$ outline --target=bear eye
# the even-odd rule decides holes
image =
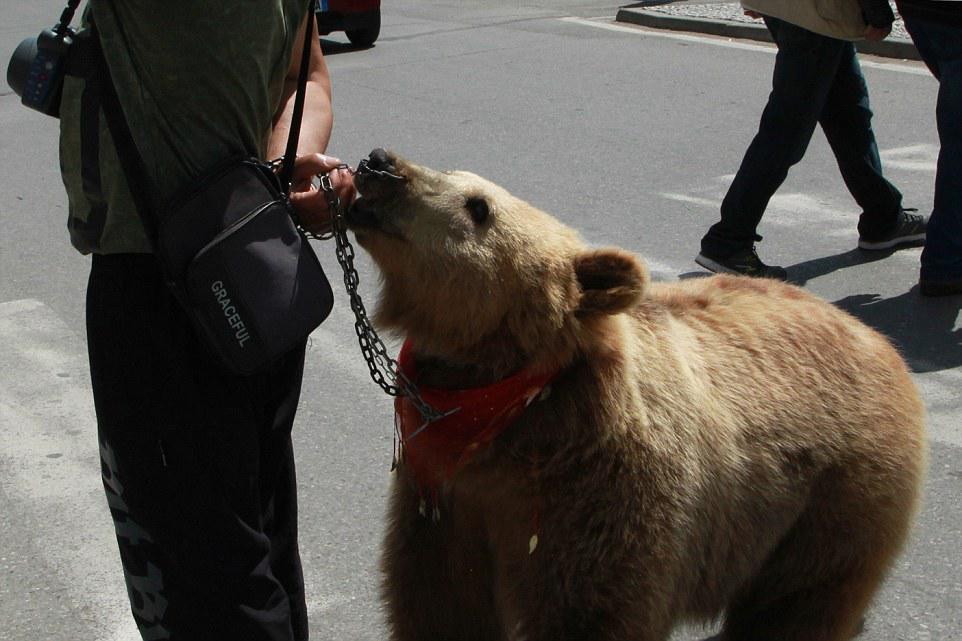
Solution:
[[[483,224],[489,217],[489,207],[486,201],[482,198],[470,198],[466,201],[465,206],[474,222],[479,225]]]

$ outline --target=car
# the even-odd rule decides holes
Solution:
[[[360,47],[367,47],[373,45],[379,35],[381,18],[380,11],[380,0],[318,0],[316,11],[317,22],[319,35],[327,35],[336,31],[344,31],[349,41],[354,45]]]

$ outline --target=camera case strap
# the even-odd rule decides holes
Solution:
[[[314,25],[313,0],[308,3],[308,18],[289,138],[279,174],[274,171],[274,166],[255,158],[230,158],[206,172],[189,187],[156,209],[147,195],[155,193],[129,126],[101,50],[98,61],[103,86],[102,108],[139,213],[169,287],[228,371],[241,375],[255,374],[306,339],[327,317],[333,306],[332,288],[310,244],[296,222],[289,195],[304,104]]]

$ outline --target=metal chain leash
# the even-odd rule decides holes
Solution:
[[[369,368],[371,378],[390,396],[403,396],[409,398],[421,414],[424,424],[420,429],[456,411],[441,412],[426,402],[419,393],[416,385],[403,374],[396,360],[391,357],[370,321],[363,302],[358,292],[359,276],[354,264],[355,253],[347,235],[347,226],[340,200],[333,187],[329,173],[318,175],[321,189],[325,194],[332,217],[332,229],[328,232],[319,234],[306,230],[298,222],[298,226],[307,237],[319,240],[335,239],[336,257],[343,271],[345,288],[348,294],[352,311],[355,317],[355,331],[362,354]],[[393,179],[404,180],[399,176],[373,170],[367,166],[366,161],[362,161],[353,173],[366,172]],[[350,169],[349,165],[342,165],[334,169]]]

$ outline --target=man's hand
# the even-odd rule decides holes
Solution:
[[[877,27],[869,25],[866,29],[864,36],[867,40],[874,41],[880,41],[887,37],[891,31],[891,26],[885,27]]]
[[[314,176],[325,173],[330,173],[331,182],[343,210],[350,206],[356,195],[352,174],[338,159],[318,153],[296,157],[293,175],[290,199],[300,222],[307,230],[317,234],[322,234],[330,231],[332,226],[332,213],[329,208],[327,194],[314,185]]]

